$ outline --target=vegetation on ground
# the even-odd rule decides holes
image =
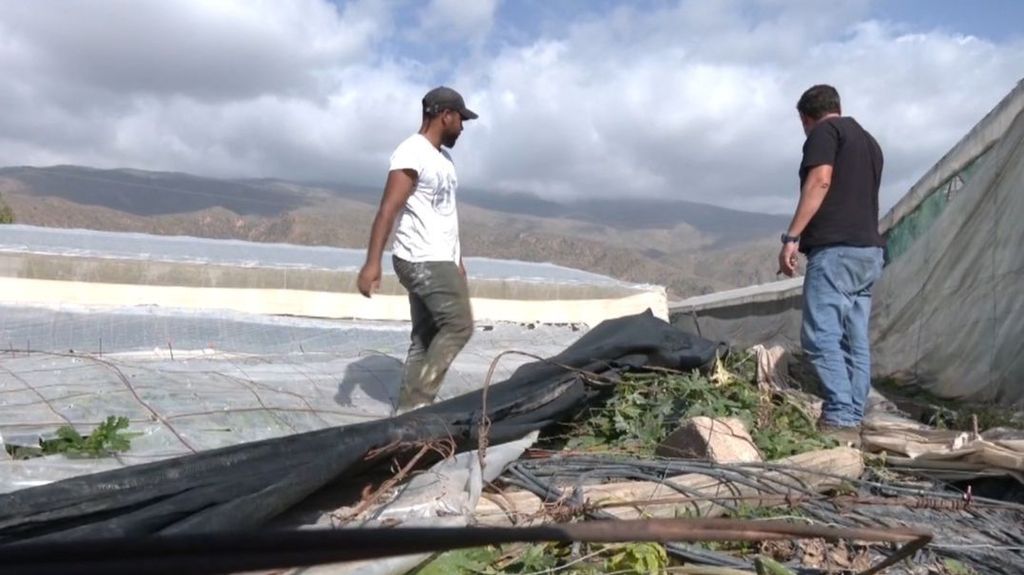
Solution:
[[[633,543],[597,545],[578,544],[574,545],[556,543],[525,545],[496,546],[455,551],[442,554],[416,571],[416,575],[447,575],[470,574],[489,575],[557,573],[569,575],[593,575],[615,573],[624,575],[662,573],[670,564],[665,548],[658,543]]]
[[[719,418],[734,417],[743,421],[757,446],[768,461],[835,445],[834,441],[823,436],[816,430],[816,423],[804,406],[787,394],[762,390],[757,386],[755,356],[749,352],[717,360],[715,368],[707,374],[696,371],[685,373],[662,371],[626,375],[613,387],[607,400],[599,406],[588,409],[573,423],[567,437],[566,449],[578,451],[615,451],[641,455],[652,455],[657,446],[686,419],[698,416]]]
[[[56,438],[40,440],[38,447],[6,446],[10,455],[16,459],[25,459],[47,455],[62,454],[74,457],[89,458],[99,458],[126,451],[130,448],[131,438],[140,434],[126,432],[130,422],[127,418],[110,416],[87,435],[83,436],[70,425],[61,426],[56,433]]]
[[[904,410],[909,411],[920,421],[935,428],[960,431],[973,431],[976,418],[978,432],[1000,427],[1024,429],[1024,411],[990,403],[973,403],[941,398],[915,386],[902,385],[893,380],[884,380],[874,383],[874,387],[889,397]]]
[[[11,224],[15,222],[15,218],[14,213],[10,206],[2,199],[2,196],[0,196],[0,224]]]
[[[814,420],[803,406],[787,395],[758,389],[755,358],[752,354],[737,354],[717,361],[710,373],[662,371],[627,374],[610,389],[600,405],[589,408],[569,425],[567,433],[555,438],[566,450],[615,452],[637,456],[652,456],[657,446],[685,419],[698,416],[738,418],[744,422],[765,458],[770,460],[836,445],[817,432]],[[663,545],[652,543],[634,543],[615,545],[570,545],[550,543],[543,545],[517,545],[471,549],[444,553],[418,571],[418,575],[559,573],[582,575],[613,573],[630,574],[662,573],[679,563],[669,558]],[[761,508],[741,503],[730,516],[747,519],[792,518],[800,516],[800,512],[789,507]],[[706,544],[706,548],[752,555],[773,551],[755,544]]]

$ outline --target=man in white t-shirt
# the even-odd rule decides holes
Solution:
[[[412,322],[411,342],[404,370],[398,410],[403,412],[432,403],[451,363],[471,337],[473,326],[465,269],[462,261],[456,204],[457,176],[450,154],[441,147],[453,148],[463,128],[463,122],[479,117],[467,108],[461,94],[444,86],[429,91],[422,99],[422,122],[418,132],[404,140],[393,152],[384,193],[372,227],[366,261],[358,276],[358,290],[368,298],[379,288],[384,247],[397,218],[392,253],[393,266],[401,284],[409,293]]]

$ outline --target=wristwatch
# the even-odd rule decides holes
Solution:
[[[799,236],[791,236],[784,232],[781,236],[781,241],[783,244],[800,242],[798,241],[800,240]]]

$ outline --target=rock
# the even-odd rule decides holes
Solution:
[[[718,463],[746,463],[759,462],[763,460],[760,452],[753,441],[743,422],[736,418],[715,419],[701,416],[685,421],[656,448],[655,454],[659,456],[708,460]]]

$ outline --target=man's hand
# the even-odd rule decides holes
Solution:
[[[360,293],[365,297],[370,298],[373,292],[377,291],[380,286],[382,272],[380,263],[367,262],[362,268],[359,273],[357,281],[357,286]]]
[[[798,242],[788,242],[783,245],[780,251],[778,258],[779,267],[779,271],[788,277],[794,277],[798,260]]]
[[[799,202],[786,234],[790,236],[798,237],[802,235],[810,222],[819,210],[830,188],[833,171],[833,166],[829,164],[820,164],[810,169],[803,184]],[[795,276],[798,259],[798,242],[786,242],[780,252],[778,258],[778,272],[790,277]]]
[[[461,258],[460,257],[459,266],[459,270],[464,279],[468,276],[467,275],[466,269],[463,262]]]

